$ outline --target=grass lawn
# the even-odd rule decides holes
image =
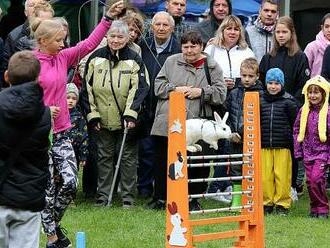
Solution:
[[[147,202],[142,200],[137,200],[136,206],[132,209],[122,209],[120,201],[116,199],[114,206],[110,208],[106,208],[94,207],[92,202],[85,201],[79,193],[75,202],[77,206],[69,208],[61,224],[68,230],[68,237],[74,242],[76,232],[81,231],[86,232],[86,248],[157,248],[164,247],[165,242],[165,211],[158,211],[144,210],[143,205]],[[271,215],[265,217],[265,231],[266,247],[271,248],[296,248],[300,247],[309,248],[322,248],[329,247],[330,237],[330,220],[311,219],[307,217],[309,209],[309,200],[305,191],[304,196],[292,207],[289,216],[286,217]],[[225,240],[223,241],[215,241],[204,243],[200,243],[195,247],[231,247],[232,240]],[[231,227],[235,227],[235,223],[230,225],[218,225],[203,227],[194,231],[196,233],[207,231],[225,230]],[[225,206],[211,200],[202,201],[202,205],[206,208],[215,208]],[[45,248],[46,238],[42,234],[40,246]]]

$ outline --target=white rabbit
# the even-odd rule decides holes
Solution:
[[[231,129],[226,123],[229,115],[227,111],[222,119],[215,111],[214,116],[215,121],[204,119],[188,119],[186,122],[186,135],[187,151],[193,152],[202,151],[202,147],[196,143],[200,140],[202,140],[210,145],[210,149],[211,148],[218,150],[218,139],[231,139]]]
[[[171,218],[170,219],[171,223],[173,226],[173,228],[170,235],[167,236],[167,238],[169,242],[170,245],[177,246],[183,246],[183,247],[187,245],[187,240],[184,236],[184,232],[185,234],[187,232],[187,228],[181,227],[182,221],[182,219],[180,215],[177,210],[177,204],[174,202],[172,202],[172,205],[168,204],[168,209],[171,214]]]

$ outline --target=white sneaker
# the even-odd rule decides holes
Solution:
[[[299,201],[298,200],[298,194],[295,188],[291,187],[291,194],[290,195],[293,202]]]
[[[210,196],[209,198],[214,200],[228,204],[231,203],[231,200],[227,200],[229,199],[225,198],[229,196],[217,195],[215,196]],[[216,193],[220,193],[222,192],[218,189]]]
[[[231,185],[227,187],[224,192],[232,192],[233,191],[233,187]],[[232,201],[232,195],[227,195],[222,197],[224,197],[224,198],[230,202]]]

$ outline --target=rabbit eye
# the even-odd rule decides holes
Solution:
[[[226,128],[223,128],[223,131],[226,131]]]

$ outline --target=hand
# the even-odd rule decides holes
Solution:
[[[96,122],[94,126],[94,130],[99,131],[100,131],[101,127],[101,126],[100,122]]]
[[[230,137],[230,140],[235,143],[240,143],[241,141],[241,136],[237,133],[232,133]]]
[[[227,90],[228,89],[230,90],[234,88],[235,84],[235,82],[233,78],[225,78],[224,80],[227,86]]]
[[[122,0],[119,1],[114,3],[110,6],[110,7],[106,14],[107,15],[111,18],[113,18],[117,16],[122,13],[122,12],[125,7],[124,1]]]
[[[51,106],[49,107],[50,109],[51,115],[53,119],[57,118],[60,112],[60,107],[55,106]]]
[[[189,88],[189,90],[184,94],[186,98],[187,97],[189,99],[194,99],[200,97],[202,93],[202,89],[200,88]]]
[[[82,169],[86,164],[86,161],[80,161],[79,164],[79,165]]]
[[[186,94],[186,92],[191,88],[187,86],[179,86],[181,87],[176,87],[175,90],[176,92],[180,92],[184,94]]]
[[[135,127],[136,126],[135,122],[129,121],[127,122],[125,119],[124,122],[124,126],[128,128],[129,129],[131,129]]]

